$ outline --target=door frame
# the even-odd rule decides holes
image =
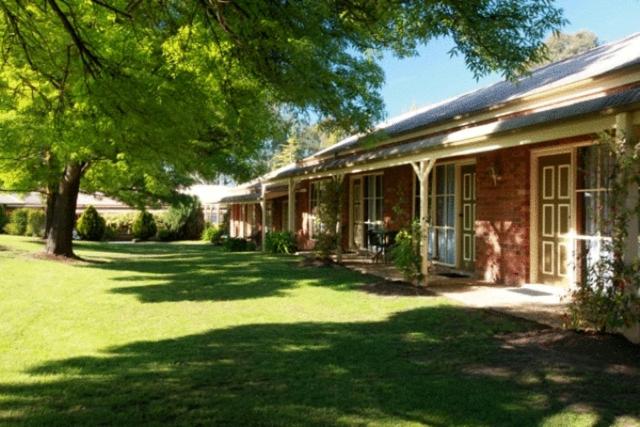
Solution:
[[[462,238],[462,223],[463,219],[461,215],[462,209],[462,166],[477,165],[477,157],[471,157],[459,159],[443,159],[436,162],[429,176],[431,185],[430,191],[431,195],[429,202],[429,214],[432,222],[429,226],[433,227],[436,213],[435,192],[435,179],[431,178],[434,176],[436,167],[443,165],[454,164],[455,188],[455,197],[454,208],[455,206],[454,231],[456,248],[454,265],[435,260],[429,261],[434,264],[456,269],[463,269]],[[415,211],[415,195],[416,177],[415,172],[412,175],[412,215]],[[476,179],[476,197],[477,195],[477,177]],[[476,178],[477,176],[477,166],[476,168]],[[434,248],[429,248],[433,251]]]
[[[594,140],[565,144],[558,146],[532,149],[530,156],[530,215],[529,219],[530,225],[529,235],[530,253],[529,263],[530,271],[529,279],[530,283],[540,283],[539,278],[540,274],[538,266],[539,260],[539,252],[538,247],[541,240],[538,235],[539,229],[538,225],[539,207],[538,192],[540,191],[538,183],[539,179],[539,159],[542,157],[563,154],[570,154],[571,159],[570,170],[570,220],[569,224],[570,230],[570,234],[577,235],[577,200],[576,189],[578,166],[577,152],[579,147],[596,144]],[[576,254],[576,240],[574,240],[569,248],[569,264],[566,282],[561,284],[563,286],[573,286],[576,282],[576,270],[575,266]]]
[[[353,216],[353,184],[355,180],[361,180],[360,197],[360,215],[364,220],[364,188],[365,182],[364,178],[367,176],[372,176],[379,175],[384,176],[384,170],[379,170],[370,172],[351,175],[349,177],[349,198],[348,229],[349,242],[348,249],[357,251],[363,249],[353,246],[354,237]],[[384,205],[384,177],[383,180],[382,186],[383,207]]]

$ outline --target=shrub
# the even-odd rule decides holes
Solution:
[[[6,212],[5,206],[4,205],[0,205],[0,233],[4,232],[5,227],[9,221],[9,217]]]
[[[256,247],[255,243],[241,238],[229,238],[224,241],[223,248],[227,251],[232,252],[236,252],[255,251]]]
[[[265,249],[270,252],[275,253],[281,253],[288,254],[292,253],[296,251],[296,241],[295,236],[292,232],[288,231],[284,231],[282,232],[270,232],[266,233],[265,242]]]
[[[207,242],[212,243],[215,245],[221,245],[223,236],[223,229],[217,226],[213,225],[208,225],[202,232],[201,240]]]
[[[132,235],[132,228],[135,217],[135,213],[127,213],[115,215],[105,216],[107,239],[117,239],[130,238]]]
[[[391,251],[394,265],[402,272],[406,279],[411,281],[416,280],[420,280],[423,276],[421,269],[421,263],[422,259],[420,251],[420,236],[421,230],[419,222],[414,221],[409,230],[403,230],[398,233],[395,240],[395,244]]]
[[[171,232],[163,225],[159,226],[157,231],[156,238],[159,241],[165,242],[173,240],[173,236]]]
[[[27,228],[28,222],[29,210],[25,208],[21,208],[13,211],[10,215],[9,223],[5,227],[7,233],[14,235],[25,235]]]
[[[137,214],[134,220],[131,228],[133,236],[138,239],[143,240],[147,240],[152,237],[156,235],[157,229],[156,223],[153,215],[146,211],[142,211]]]
[[[102,239],[105,233],[106,223],[104,219],[93,206],[88,206],[77,221],[76,229],[79,235],[83,240],[98,241]]]
[[[190,201],[171,206],[163,218],[163,222],[173,239],[179,239],[196,240],[201,238],[204,227],[204,214],[200,202],[196,199],[190,199]]]
[[[43,237],[45,229],[45,211],[37,209],[33,209],[28,211],[27,227],[26,225],[25,235],[29,236],[38,237]]]

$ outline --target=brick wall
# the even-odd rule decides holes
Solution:
[[[384,195],[383,208],[383,213],[385,228],[391,230],[398,230],[410,224],[412,218],[413,204],[413,183],[415,175],[413,169],[410,165],[404,165],[385,169],[383,177],[383,191]]]
[[[479,277],[488,282],[513,285],[527,282],[529,277],[529,261],[530,183],[530,149],[518,147],[477,155],[476,171],[477,175],[476,240],[476,272]],[[491,173],[493,167],[500,179],[495,183]]]

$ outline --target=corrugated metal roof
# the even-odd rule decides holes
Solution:
[[[614,107],[621,107],[640,103],[640,88],[634,88],[623,92],[558,108],[508,119],[498,122],[492,133],[494,135],[537,125],[575,118],[587,114],[601,112]],[[448,134],[441,134],[408,143],[385,147],[334,159],[327,160],[315,165],[286,170],[278,175],[272,177],[272,179],[281,179],[295,176],[312,174],[364,164],[373,161],[391,159],[425,152],[432,149],[441,147],[447,138]]]
[[[379,126],[378,130],[390,136],[397,135],[473,113],[530,95],[533,93],[569,84],[635,65],[640,64],[640,33],[636,33],[621,40],[604,45],[564,60],[534,70],[531,74],[516,81],[502,81],[487,87],[473,91],[398,117]],[[337,144],[316,153],[311,157],[319,157],[357,148],[361,141],[359,137],[350,137]]]
[[[260,199],[260,193],[246,193],[248,194],[233,195],[224,197],[220,199],[219,203],[227,204],[240,203],[250,203],[255,202],[257,203]]]

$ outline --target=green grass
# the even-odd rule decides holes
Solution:
[[[82,263],[63,263],[34,258],[41,244],[25,238],[0,237],[0,424],[61,425],[79,424],[292,425],[600,425],[635,423],[639,419],[640,385],[637,371],[607,369],[608,365],[552,349],[547,352],[510,343],[503,337],[538,329],[530,323],[482,311],[463,308],[439,297],[383,296],[362,289],[374,279],[340,268],[299,267],[297,258],[253,254],[230,254],[202,244],[77,244],[77,253],[87,261]]]

